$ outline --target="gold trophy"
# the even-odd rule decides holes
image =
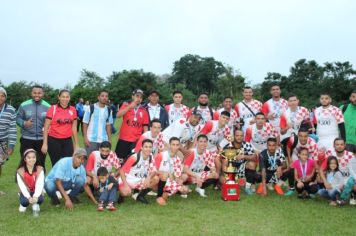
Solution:
[[[242,154],[243,151],[241,149],[237,149],[233,147],[232,143],[230,142],[229,146],[224,149],[221,154],[223,157],[227,159],[228,163],[226,167],[224,168],[225,178],[226,182],[232,183],[231,182],[237,183],[238,179],[237,172],[237,168],[233,166],[233,162],[238,155]]]

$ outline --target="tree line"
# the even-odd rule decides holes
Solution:
[[[209,93],[210,103],[214,106],[221,104],[225,96],[232,96],[235,102],[240,101],[242,97],[241,90],[249,84],[246,77],[232,67],[211,57],[202,57],[198,55],[187,54],[174,62],[171,74],[161,76],[141,70],[129,70],[115,71],[105,78],[92,71],[85,69],[81,71],[79,81],[73,86],[66,86],[71,92],[72,103],[75,103],[80,98],[94,102],[96,101],[98,92],[103,89],[108,90],[112,101],[116,103],[120,103],[130,98],[132,91],[136,88],[140,88],[147,92],[154,89],[161,93],[160,102],[166,104],[171,102],[171,95],[174,90],[183,91],[184,103],[189,106],[195,106],[197,95],[202,92]],[[288,75],[283,75],[277,72],[268,72],[262,83],[253,85],[255,97],[263,102],[270,98],[269,90],[272,84],[279,84],[282,90],[282,96],[288,96],[288,93],[294,93],[301,99],[301,105],[311,108],[317,105],[320,93],[327,92],[332,96],[334,105],[347,101],[350,94],[356,87],[356,72],[350,62],[325,62],[322,66],[313,60],[300,59],[292,65]],[[38,83],[25,81],[18,81],[4,86],[8,94],[8,102],[17,107],[30,96],[30,87]],[[52,104],[56,102],[59,90],[46,83],[42,85],[45,91],[45,100]]]

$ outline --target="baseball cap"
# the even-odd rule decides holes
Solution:
[[[135,89],[132,93],[132,95],[134,95],[140,93],[143,95],[144,94],[143,90],[139,89]]]
[[[201,118],[202,117],[202,113],[200,111],[196,110],[195,110],[190,114],[192,115],[199,116]]]

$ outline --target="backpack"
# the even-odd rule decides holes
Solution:
[[[348,104],[343,105],[342,110],[343,115],[344,114],[348,107],[349,103],[346,103]]]
[[[208,107],[209,111],[210,111],[211,118],[213,121],[214,117],[214,116],[212,108],[209,106]],[[198,106],[194,107],[193,112],[196,112],[197,111],[197,107]]]
[[[106,120],[106,122],[109,122],[109,120],[111,113],[111,108],[109,106],[105,105],[105,108],[106,106],[108,112],[108,116]],[[89,123],[91,118],[91,117],[94,111],[94,104],[90,104],[90,110]]]

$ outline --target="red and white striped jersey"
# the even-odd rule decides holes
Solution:
[[[331,105],[326,108],[320,107],[318,107],[314,112],[314,124],[318,124],[316,129],[318,137],[321,139],[325,137],[335,138],[339,136],[339,131],[338,124],[343,123],[344,121],[344,117],[340,109],[339,108],[332,105]]]
[[[304,107],[300,106],[299,105],[295,111],[292,111],[288,106],[288,109],[284,112],[283,113],[280,119],[280,128],[283,129],[287,127],[287,126],[291,126],[293,128],[288,129],[287,133],[283,135],[281,135],[281,141],[282,139],[290,137],[292,133],[293,133],[297,134],[301,124],[304,121],[310,120],[309,111]]]
[[[152,152],[154,155],[158,153],[159,151],[164,149],[164,146],[163,135],[161,131],[154,139],[152,136],[152,132],[150,131],[148,131],[143,134],[142,134],[140,138],[136,144],[136,146],[134,150],[135,153],[137,153],[141,150],[142,146],[142,141],[146,139],[148,139],[152,141],[153,143],[153,147]]]
[[[162,132],[163,136],[163,142],[168,143],[170,138],[172,137],[176,137],[180,139],[181,144],[185,144],[189,141],[193,141],[197,134],[201,131],[202,125],[199,124],[195,126],[193,126],[189,123],[189,119],[188,121],[183,118],[180,118],[170,125]]]
[[[210,151],[216,151],[218,146],[223,147],[229,142],[225,139],[232,134],[228,125],[223,126],[225,127],[219,128],[219,121],[209,121],[205,124],[200,133],[203,134],[207,135],[208,139],[209,140],[207,149]]]
[[[215,168],[214,157],[213,153],[212,153],[206,149],[203,153],[204,154],[199,155],[196,148],[194,148],[192,152],[187,156],[184,162],[184,164],[188,166],[191,171],[195,173],[199,173],[203,172],[205,167],[208,166],[211,170],[211,168]]]
[[[245,132],[247,128],[250,124],[249,124],[252,119],[254,119],[254,115],[261,111],[262,107],[262,103],[260,101],[253,99],[250,102],[242,101],[235,105],[235,110],[237,114],[238,117],[243,119],[244,121],[244,125],[241,129]],[[254,114],[251,113],[251,111],[241,102],[243,102],[252,110]]]
[[[288,102],[280,97],[279,101],[276,101],[271,98],[268,101],[263,104],[262,111],[265,114],[266,118],[271,115],[273,115],[274,119],[268,121],[270,122],[278,134],[280,133],[280,118],[284,111],[285,112],[287,110],[288,106]]]
[[[277,137],[278,135],[274,128],[270,123],[266,122],[260,130],[258,129],[257,128],[256,124],[250,125],[246,130],[245,140],[246,142],[250,142],[255,149],[256,150],[260,151],[260,152],[267,148],[267,142],[268,138],[273,137]]]
[[[315,161],[319,160],[318,159],[318,148],[316,143],[312,138],[308,137],[307,143],[304,145],[301,144],[299,140],[296,146],[293,150],[291,156],[291,157],[293,161],[298,160],[298,153],[301,147],[302,148],[307,148],[308,150],[309,156],[307,156]],[[294,136],[291,136],[288,141],[287,143],[287,147],[292,148],[294,141]]]
[[[117,171],[121,166],[121,165],[118,158],[117,157],[115,152],[111,151],[110,152],[109,156],[105,159],[102,158],[100,152],[101,151],[93,151],[89,156],[85,169],[95,175],[97,175],[97,170],[101,167],[105,167],[108,171],[109,173],[112,172],[112,168],[116,169]]]
[[[163,152],[158,154],[153,158],[154,165],[157,171],[160,171],[168,173],[171,175],[173,174],[176,177],[180,177],[182,173],[182,163],[180,158],[176,155],[172,157],[170,156],[169,151],[165,151]]]
[[[169,124],[171,124],[175,121],[181,118],[187,119],[188,117],[189,109],[190,108],[182,104],[181,104],[179,108],[177,108],[173,105],[175,104],[173,103],[169,105],[167,105],[166,104],[165,109],[168,115],[169,119]]]
[[[232,110],[228,111],[230,114],[230,118],[228,124],[229,127],[232,132],[234,130],[234,126],[237,122],[238,121],[238,117],[237,113],[234,109],[230,109]],[[224,110],[226,109],[222,108],[217,111],[217,112],[220,117],[221,113],[221,112],[226,111]]]

